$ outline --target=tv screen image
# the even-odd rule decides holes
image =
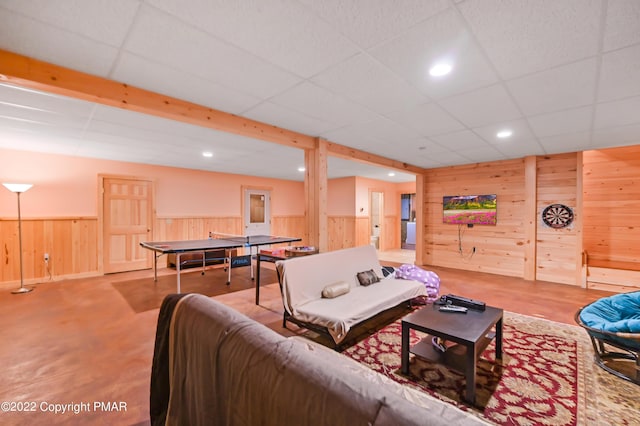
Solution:
[[[450,224],[469,224],[496,225],[497,221],[497,198],[494,193],[489,195],[469,195],[447,196],[443,196],[443,223]]]

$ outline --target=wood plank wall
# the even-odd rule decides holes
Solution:
[[[369,217],[359,216],[330,216],[328,220],[329,224],[329,251],[371,244],[370,221]],[[394,215],[386,215],[383,219],[383,233],[379,239],[379,250],[388,250],[400,247],[399,234],[400,222],[398,216]]]
[[[587,260],[587,287],[613,291],[625,291],[638,290],[640,286],[640,228],[638,221],[640,214],[640,146],[628,147],[584,152],[583,157],[584,189],[583,224],[583,246]]]
[[[524,263],[524,231],[523,227],[524,207],[524,159],[518,159],[429,170],[424,179],[423,210],[422,222],[424,239],[424,250],[422,264],[493,273],[508,276],[522,276]],[[483,194],[497,194],[497,226],[477,225],[471,228],[443,223],[443,196],[464,195],[480,195]]]
[[[592,266],[640,271],[640,225],[637,220],[640,215],[640,145],[626,148],[585,152],[583,156],[584,180],[584,250],[588,253],[589,263]]]
[[[98,270],[97,245],[97,218],[76,217],[76,218],[30,219],[22,219],[23,253],[23,270],[25,283],[34,283],[52,280],[62,277],[76,277],[96,275]],[[0,220],[0,244],[2,245],[0,255],[0,283],[20,283],[20,273],[18,225],[18,220]],[[47,266],[44,260],[44,253],[49,253],[50,258]]]
[[[363,225],[361,220],[357,220],[356,216],[328,216],[328,251],[332,251],[345,248],[356,246],[356,242],[358,238],[363,238],[356,236],[362,231]]]
[[[24,283],[37,283],[68,278],[98,275],[98,220],[94,217],[72,218],[22,219]],[[159,241],[207,238],[209,230],[227,233],[242,233],[242,217],[189,217],[173,218],[161,217],[156,219],[154,230],[153,239]],[[20,278],[18,224],[17,220],[3,219],[0,223],[0,282],[9,285],[19,284]],[[303,236],[305,227],[305,218],[301,216],[273,216],[272,221],[272,233],[276,235],[291,236]],[[44,261],[44,253],[50,254],[48,269]]]
[[[536,247],[536,279],[566,284],[579,285],[576,281],[577,252],[573,249],[578,244],[577,237],[579,224],[577,220],[567,228],[559,229],[550,228],[542,222],[541,215],[544,209],[551,204],[563,204],[574,210],[574,216],[580,215],[575,209],[577,202],[576,188],[577,184],[577,157],[576,153],[537,158],[537,197],[536,216],[537,220]]]

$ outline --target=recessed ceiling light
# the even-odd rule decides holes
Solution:
[[[502,139],[510,137],[513,133],[511,130],[507,129],[499,131],[496,135],[497,137]]]
[[[304,172],[306,170],[305,167],[298,167],[298,171],[300,172]]]
[[[446,63],[437,63],[429,69],[429,74],[434,77],[440,77],[448,74],[452,71],[452,67],[450,64]]]
[[[203,156],[209,158],[213,157],[213,153],[208,151],[206,151],[202,153]]]
[[[395,173],[394,172],[390,172],[389,171],[388,176],[391,177],[395,176]]]

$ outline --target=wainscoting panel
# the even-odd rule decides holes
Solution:
[[[97,218],[54,218],[50,219],[22,219],[23,265],[23,271],[25,283],[35,283],[69,277],[89,276],[98,274],[97,248]],[[18,226],[18,220],[0,220],[0,283],[20,283],[20,274]],[[48,264],[43,260],[46,252],[49,256]]]

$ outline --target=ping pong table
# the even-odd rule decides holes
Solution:
[[[157,281],[157,259],[162,255],[172,253],[176,255],[177,287],[177,293],[181,292],[180,280],[181,270],[181,263],[180,256],[186,253],[202,253],[203,263],[203,275],[206,259],[205,252],[224,250],[225,255],[223,260],[227,269],[228,275],[227,285],[231,285],[231,272],[233,260],[233,250],[244,247],[249,249],[249,259],[251,259],[252,253],[252,248],[255,247],[259,259],[259,247],[268,245],[295,242],[301,241],[301,238],[264,235],[236,236],[227,234],[219,234],[210,232],[210,238],[199,240],[166,241],[156,242],[140,242],[141,246],[154,252],[154,281]],[[259,271],[256,280],[256,304],[259,304]],[[260,267],[259,261],[257,267]],[[253,270],[252,275],[253,280]]]

